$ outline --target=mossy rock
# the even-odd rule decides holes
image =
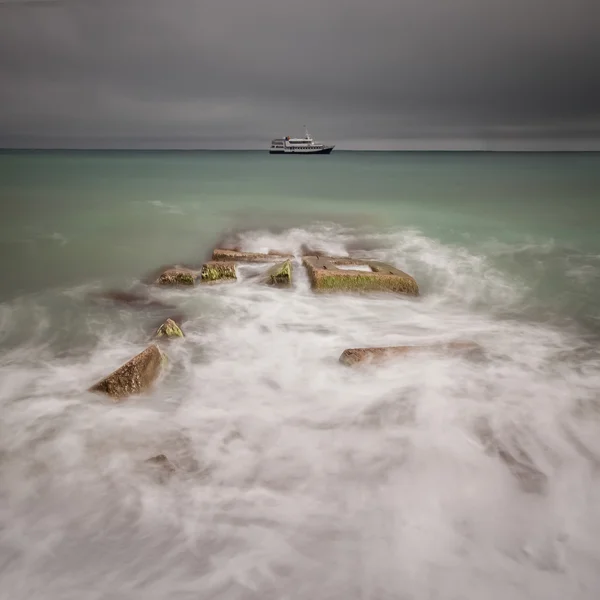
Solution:
[[[208,283],[226,280],[236,280],[237,278],[235,267],[235,264],[231,262],[209,261],[203,265],[201,272],[201,279],[203,283]]]
[[[290,259],[273,266],[268,270],[265,281],[268,285],[279,286],[289,286],[292,282],[292,264]]]
[[[190,269],[184,268],[172,268],[163,272],[158,278],[155,283],[158,285],[167,286],[194,286],[197,278],[198,278],[198,273]]]
[[[419,292],[418,284],[413,277],[388,264],[375,261],[346,258],[318,257],[304,257],[303,263],[307,269],[313,291],[332,292],[336,291],[345,292],[391,292],[409,295],[418,296]],[[350,267],[366,265],[369,271],[337,268],[340,264]]]
[[[140,394],[149,389],[158,378],[168,361],[166,354],[162,352],[156,344],[152,344],[115,371],[91,387],[89,391],[103,393],[118,401],[129,396]]]
[[[180,327],[173,319],[169,318],[158,328],[154,336],[154,337],[158,339],[163,338],[184,338],[184,333]]]

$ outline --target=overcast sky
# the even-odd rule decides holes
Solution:
[[[600,148],[600,0],[0,0],[0,146],[267,147],[272,137],[301,134],[305,123],[315,138],[349,148]]]

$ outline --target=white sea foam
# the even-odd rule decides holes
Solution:
[[[56,354],[52,326],[63,322],[43,298],[1,307],[4,340],[14,340],[0,361],[0,462],[0,594],[1,598],[215,598],[242,599],[389,598],[592,599],[599,588],[600,480],[600,358],[572,332],[523,319],[507,320],[494,316],[499,306],[519,307],[526,286],[493,267],[487,259],[457,247],[444,246],[413,231],[361,234],[326,223],[307,230],[245,232],[239,238],[244,250],[289,250],[299,256],[303,244],[337,255],[371,256],[391,263],[417,277],[423,293],[420,298],[315,296],[296,258],[293,289],[274,289],[256,284],[261,265],[241,266],[238,283],[174,291],[160,290],[155,294],[176,304],[191,317],[184,325],[186,340],[169,345],[170,369],[151,393],[117,405],[83,390],[145,346],[147,323],[115,308],[91,309],[82,293],[64,293],[73,327],[87,331],[85,341],[65,355]],[[352,370],[337,363],[341,351],[350,347],[433,343],[458,339],[475,341],[484,348],[481,357],[417,354],[383,366]],[[179,470],[162,481],[144,459],[164,452]],[[525,471],[484,450],[491,441],[515,458],[527,453]],[[41,328],[24,329],[20,340],[14,335],[25,310],[37,315]],[[544,485],[530,485],[539,475]]]
[[[161,210],[168,214],[183,215],[184,213],[181,207],[158,200],[152,200],[147,202],[152,206]]]

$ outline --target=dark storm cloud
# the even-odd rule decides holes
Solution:
[[[475,0],[153,0],[0,0],[0,141],[17,139],[117,143],[182,143],[214,145],[218,142],[262,145],[273,136],[298,130],[305,121],[322,137],[371,145],[393,140],[498,140],[523,139],[592,141],[600,136],[600,3],[595,0],[507,0],[503,2]]]

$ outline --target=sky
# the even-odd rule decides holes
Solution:
[[[542,149],[553,150],[600,149],[600,0],[0,0],[0,147],[195,148],[267,148],[272,138],[303,133],[306,124],[314,138],[348,149]]]

